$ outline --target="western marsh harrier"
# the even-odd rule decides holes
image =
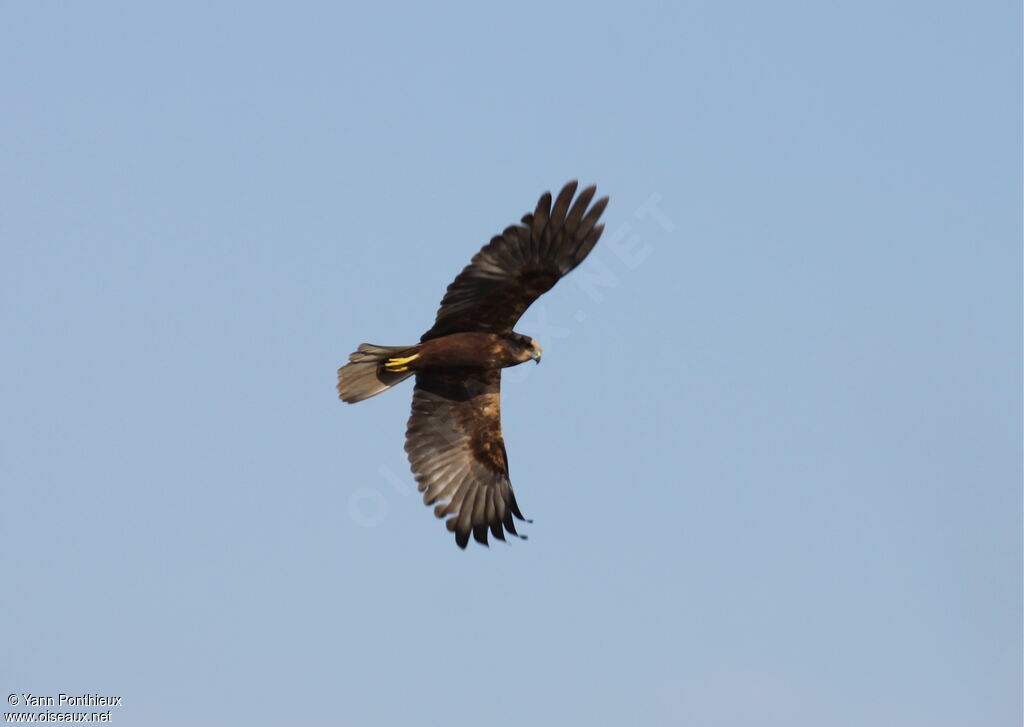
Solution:
[[[564,186],[552,205],[551,193],[542,195],[534,211],[486,244],[448,287],[433,326],[414,347],[362,344],[338,372],[338,391],[342,401],[354,403],[374,396],[415,374],[416,380],[405,448],[424,500],[455,534],[457,544],[465,549],[470,536],[486,546],[488,531],[501,541],[505,531],[518,536],[513,517],[523,520],[511,486],[500,420],[500,369],[541,358],[541,347],[531,338],[512,331],[515,324],[530,305],[587,257],[605,227],[597,222],[608,202],[607,196],[590,205],[596,187],[587,187],[573,200],[578,184],[574,181]]]

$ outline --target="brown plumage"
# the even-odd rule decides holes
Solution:
[[[534,212],[523,216],[521,225],[510,226],[484,246],[447,289],[433,326],[415,346],[388,347],[362,344],[338,372],[339,397],[350,404],[371,397],[415,374],[416,381],[405,449],[424,500],[455,534],[457,544],[464,549],[470,536],[486,546],[488,532],[503,541],[507,532],[517,535],[513,518],[523,519],[511,487],[500,419],[500,370],[532,359],[539,362],[542,350],[534,340],[512,331],[515,324],[530,305],[587,256],[604,230],[598,220],[608,202],[607,196],[591,204],[596,188],[587,186],[572,202],[578,185],[574,180],[563,187],[553,205],[550,192],[541,196]]]

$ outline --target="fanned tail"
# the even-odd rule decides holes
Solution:
[[[390,388],[413,375],[414,371],[390,372],[384,369],[383,363],[386,359],[410,355],[416,351],[419,346],[379,346],[363,342],[349,357],[349,363],[339,369],[337,389],[342,400],[348,403],[353,403],[370,398]]]

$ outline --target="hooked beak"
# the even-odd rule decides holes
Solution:
[[[538,365],[540,362],[542,353],[542,349],[540,345],[534,340],[530,339],[531,348],[530,349],[530,356]]]

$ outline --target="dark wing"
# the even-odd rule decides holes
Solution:
[[[572,181],[563,188],[552,206],[550,192],[540,198],[534,213],[522,217],[523,224],[510,227],[483,247],[450,285],[443,299],[434,325],[420,340],[426,340],[457,332],[474,331],[509,333],[523,313],[532,303],[585,258],[600,237],[604,226],[596,223],[608,203],[608,197],[601,198],[587,210],[597,188],[590,186],[583,190],[570,207],[578,182]]]
[[[427,505],[435,505],[435,515],[440,518],[450,517],[446,523],[448,530],[455,532],[458,546],[465,548],[471,535],[486,546],[488,529],[499,540],[505,540],[503,529],[517,536],[513,516],[523,519],[516,502],[509,479],[507,460],[500,424],[500,370],[463,371],[421,371],[417,376],[405,447],[420,490]]]

